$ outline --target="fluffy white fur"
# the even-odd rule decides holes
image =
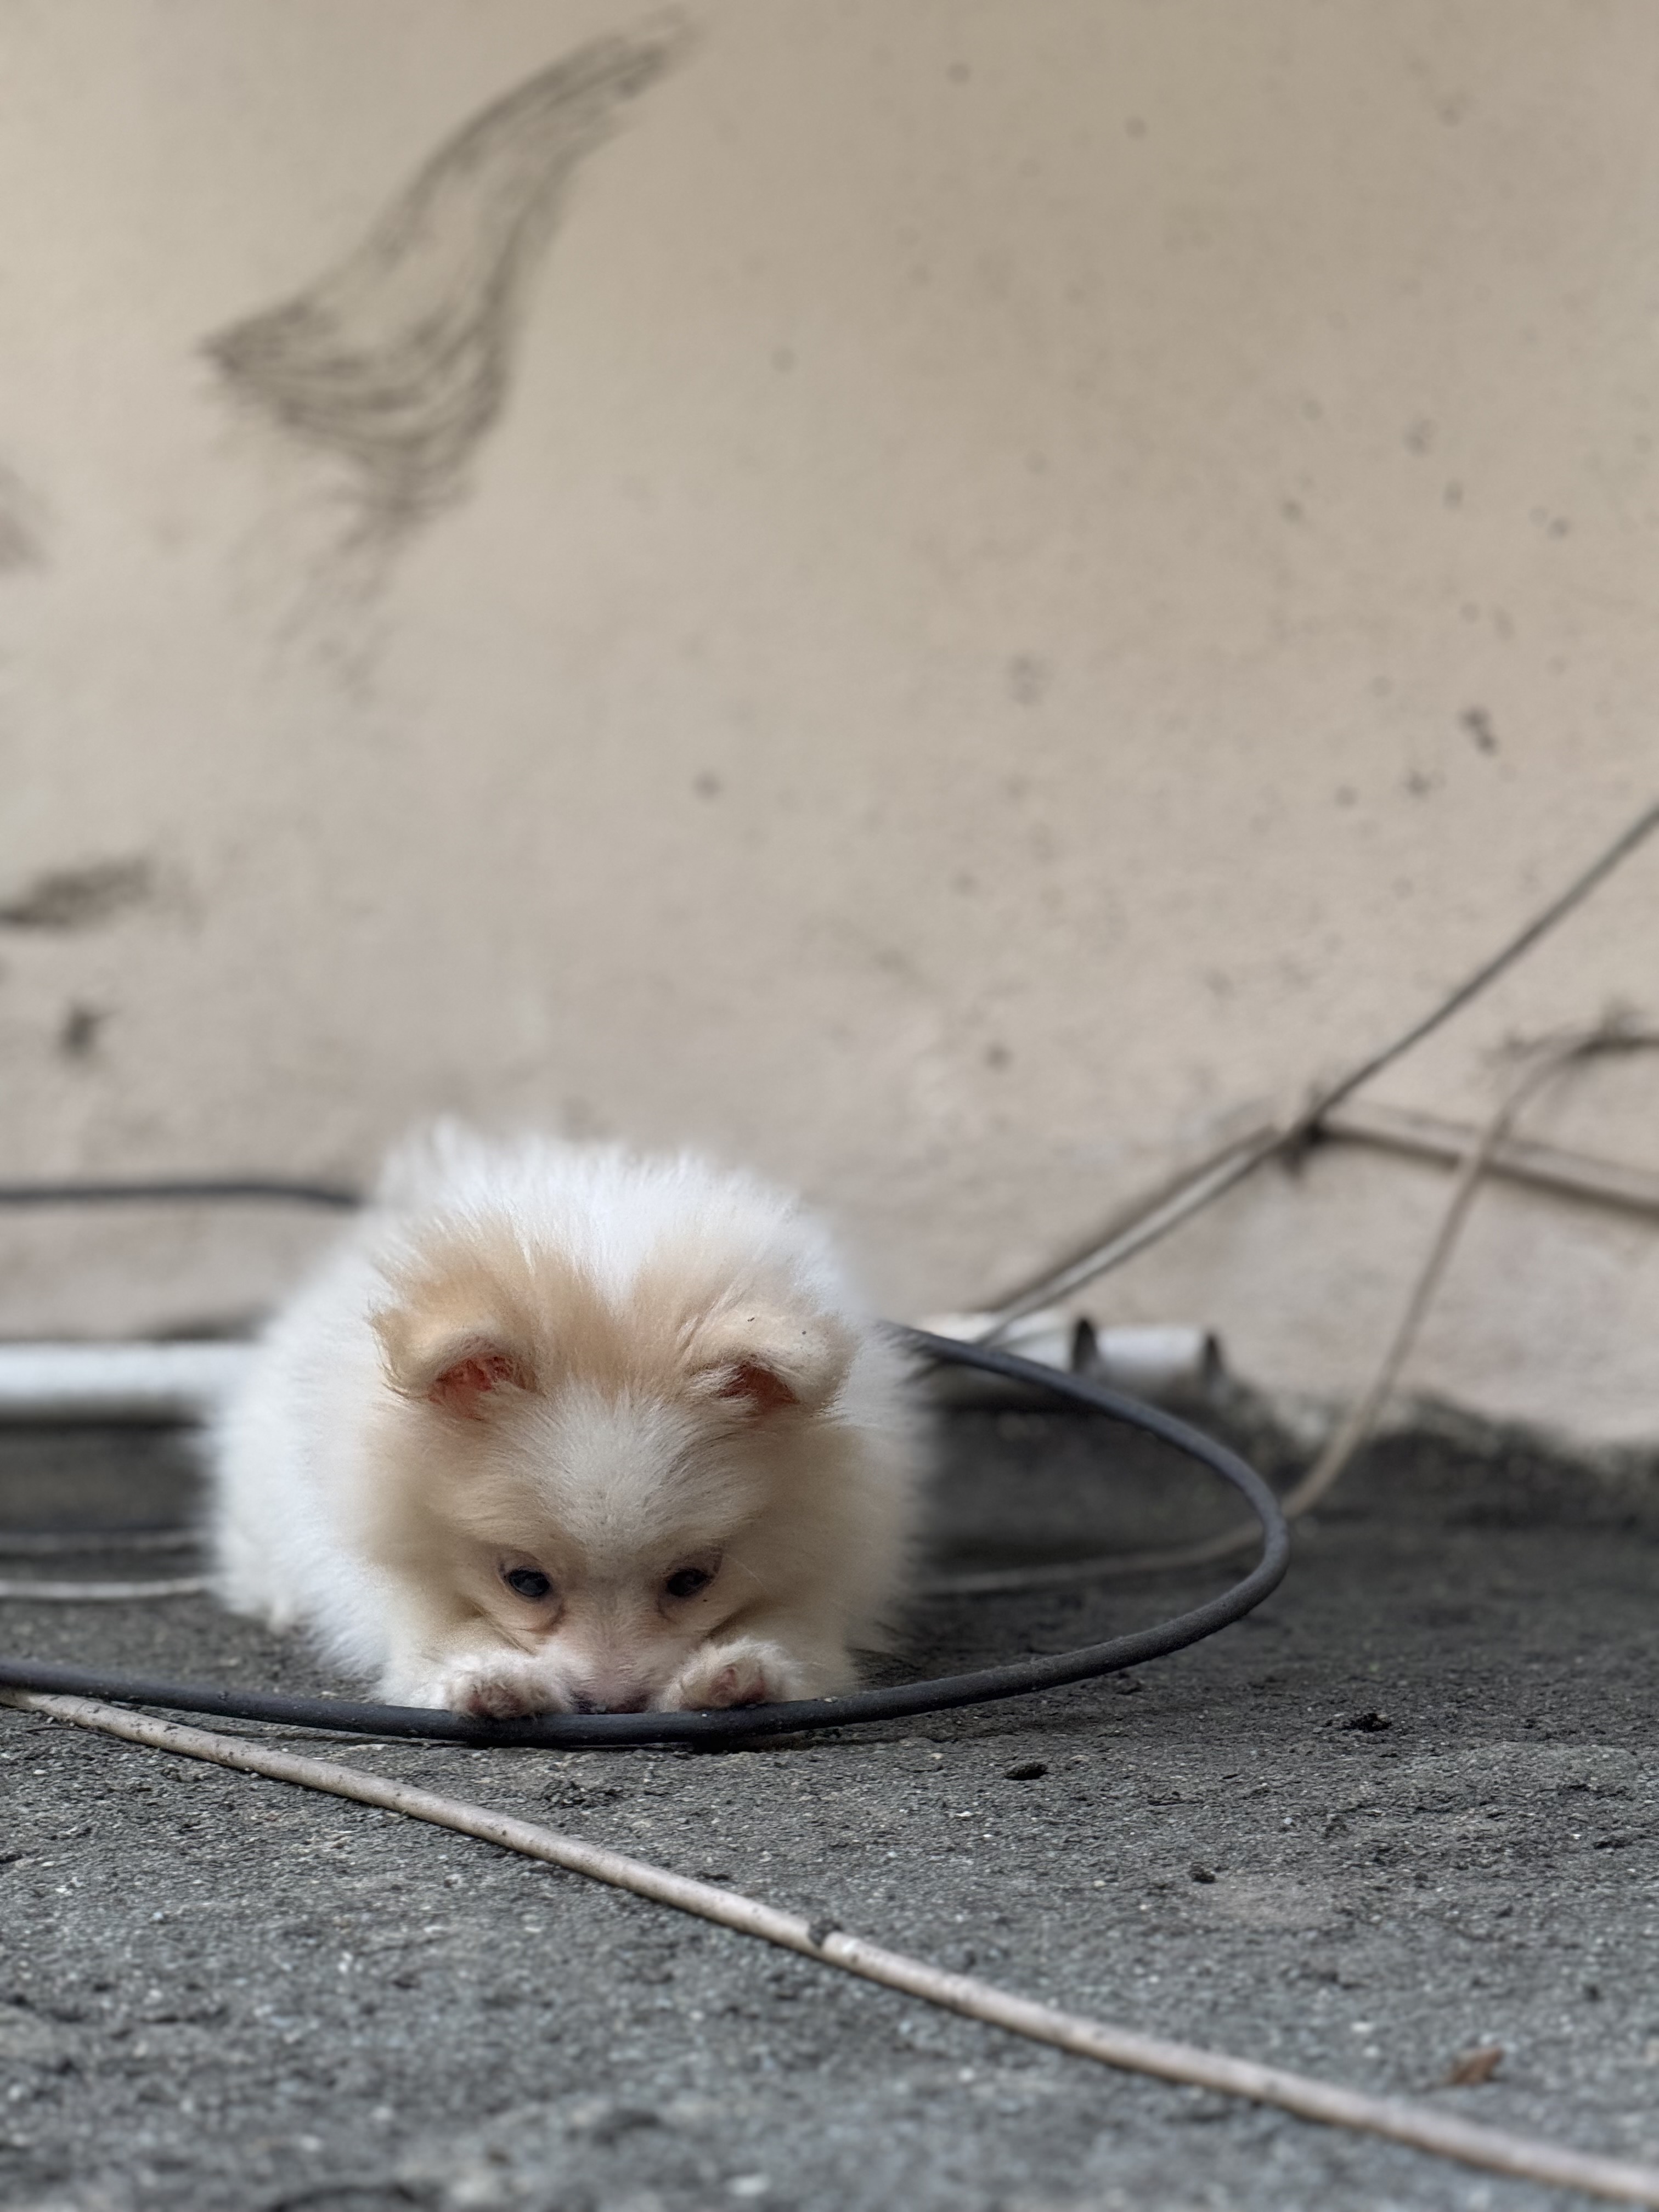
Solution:
[[[656,1158],[534,1138],[495,1142],[447,1125],[393,1156],[373,1203],[319,1274],[272,1322],[252,1371],[212,1437],[218,1588],[228,1605],[283,1629],[304,1626],[342,1668],[375,1678],[385,1698],[496,1717],[549,1711],[707,1708],[830,1692],[853,1680],[852,1648],[873,1643],[902,1584],[919,1455],[899,1361],[852,1295],[824,1230],[783,1194],[690,1157]]]

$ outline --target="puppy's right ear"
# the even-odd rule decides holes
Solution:
[[[407,1399],[424,1401],[459,1418],[478,1420],[487,1418],[512,1394],[535,1389],[535,1371],[527,1354],[506,1331],[487,1323],[458,1328],[452,1323],[435,1327],[407,1311],[395,1309],[375,1314],[373,1323],[380,1343],[384,1368],[392,1388]]]

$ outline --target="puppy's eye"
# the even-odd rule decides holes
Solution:
[[[714,1580],[714,1571],[707,1568],[688,1566],[674,1572],[666,1578],[664,1587],[665,1595],[673,1599],[688,1599],[706,1588]]]
[[[533,1601],[546,1598],[552,1589],[550,1578],[539,1570],[526,1567],[503,1569],[501,1577],[507,1587],[522,1598]]]

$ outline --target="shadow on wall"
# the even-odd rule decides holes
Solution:
[[[687,27],[674,20],[591,41],[483,110],[434,154],[387,208],[360,247],[290,301],[245,319],[205,342],[205,350],[233,391],[295,438],[344,458],[356,473],[356,536],[386,546],[465,491],[468,466],[507,398],[528,277],[557,228],[566,187],[578,164],[617,129],[617,112],[681,58],[690,43]]]

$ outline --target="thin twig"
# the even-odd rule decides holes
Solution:
[[[1425,2106],[1372,2097],[1310,2077],[1074,2015],[866,1941],[825,1921],[817,1922],[567,1835],[374,1774],[80,1698],[0,1689],[0,1701],[162,1752],[211,1762],[430,1822],[720,1924],[957,2013],[1108,2065],[1283,2109],[1305,2119],[1377,2136],[1490,2172],[1626,2203],[1659,2209],[1659,2169],[1592,2155],[1475,2124]]]

